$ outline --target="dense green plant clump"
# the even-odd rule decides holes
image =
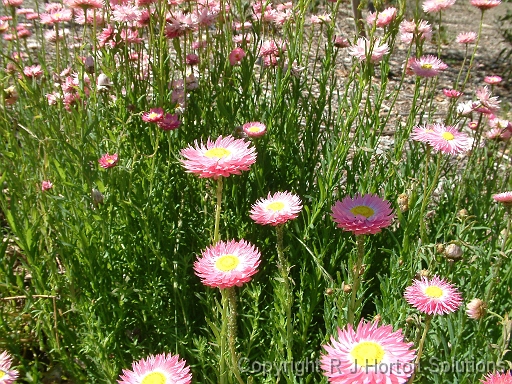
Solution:
[[[481,84],[472,83],[484,17],[499,0],[470,0],[480,30],[460,32],[444,28],[442,15],[452,11],[453,0],[430,0],[406,7],[405,1],[364,14],[353,36],[341,35],[337,26],[351,14],[343,2],[256,2],[115,1],[79,0],[29,5],[16,0],[3,0],[0,22],[0,234],[0,354],[0,376],[19,382],[119,383],[298,383],[357,382],[477,383],[512,370],[510,343],[512,324],[510,241],[511,190],[509,148],[512,126],[508,105],[494,94],[502,78],[480,73]],[[442,26],[450,45],[462,47],[465,57],[447,62],[440,36]]]

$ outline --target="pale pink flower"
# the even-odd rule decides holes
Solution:
[[[327,23],[331,22],[331,17],[329,14],[325,13],[324,14],[314,15],[313,14],[310,18],[311,23],[314,24],[318,24]]]
[[[335,35],[333,39],[333,45],[337,48],[346,48],[350,47],[350,43],[347,38]]]
[[[112,8],[112,20],[119,22],[136,22],[139,18],[141,13],[141,9],[135,6],[131,5],[113,5]]]
[[[28,66],[23,69],[23,72],[26,77],[31,78],[38,78],[42,76],[43,75],[43,71],[42,70],[41,65],[31,65],[33,66]]]
[[[166,113],[162,118],[162,119],[157,122],[158,127],[165,131],[178,129],[181,124],[181,123],[177,114]]]
[[[500,140],[505,141],[509,140],[512,136],[512,132],[507,130],[503,130],[498,128],[491,128],[490,130],[485,133],[486,138],[492,140]]]
[[[471,44],[475,42],[477,38],[477,34],[474,32],[462,32],[458,34],[456,38],[456,42],[462,44]]]
[[[126,44],[139,44],[143,42],[143,39],[138,36],[138,30],[129,28],[127,29],[125,28],[121,30],[120,35],[120,39]]]
[[[377,12],[369,12],[366,20],[369,25],[376,24],[376,27],[382,28],[390,24],[396,17],[397,13],[397,9],[394,7],[389,7],[377,14]]]
[[[487,76],[484,78],[484,82],[488,84],[493,85],[500,83],[502,80],[501,76],[493,75],[491,76]]]
[[[53,12],[49,12],[43,13],[40,16],[40,20],[42,24],[49,24],[51,25],[56,23],[67,22],[71,20],[72,18],[72,11],[69,9],[61,9]]]
[[[18,7],[22,5],[23,1],[24,0],[3,0],[3,2],[4,6],[9,7]]]
[[[364,195],[356,194],[353,199],[348,195],[341,201],[336,201],[334,206],[332,206],[332,211],[331,215],[338,227],[346,231],[352,232],[356,235],[373,234],[380,232],[382,228],[388,227],[392,223],[394,216],[393,212],[388,201],[382,199],[376,195],[370,194]]]
[[[430,125],[424,126],[426,127],[418,126],[414,127],[412,131],[410,136],[412,140],[413,140],[425,143],[430,144],[430,142],[433,138],[435,134],[433,127]]]
[[[508,121],[509,120],[500,119],[494,116],[493,116],[489,118],[489,124],[491,128],[497,128],[501,130],[507,130],[512,131],[512,122]]]
[[[499,194],[495,194],[491,197],[497,202],[499,202],[503,204],[507,207],[508,207],[512,206],[512,192],[510,191],[506,191],[508,192],[497,193]]]
[[[407,44],[409,44],[413,41],[415,36],[421,41],[430,41],[432,36],[432,27],[427,21],[423,20],[418,20],[417,24],[413,21],[403,20],[400,24],[399,28],[401,41]]]
[[[481,380],[479,381],[483,384],[512,384],[512,371],[507,371],[509,372],[501,372],[489,373]]]
[[[450,7],[454,5],[455,4],[455,0],[427,0],[423,2],[423,7],[422,5],[423,10],[427,13],[432,13],[441,11]]]
[[[433,276],[430,280],[423,275],[419,280],[414,280],[413,284],[405,289],[404,297],[408,303],[423,313],[441,315],[456,311],[462,303],[462,297],[457,288],[443,279],[441,279],[437,276]]]
[[[491,112],[495,112],[500,108],[499,104],[502,102],[498,100],[498,96],[491,96],[492,94],[488,87],[484,86],[477,89],[475,93],[481,105],[487,109]],[[485,113],[487,112],[482,112]]]
[[[47,99],[49,105],[53,105],[57,104],[58,100],[60,100],[62,96],[58,93],[54,92],[53,93],[47,94],[45,95]]]
[[[243,59],[246,55],[245,51],[241,48],[237,47],[231,51],[228,58],[231,65],[234,66],[239,65]]]
[[[493,8],[501,4],[501,0],[471,0],[471,5],[472,5],[478,8],[483,11]]]
[[[234,23],[233,21],[233,29],[236,31],[248,30],[252,29],[252,23],[248,21],[247,21],[243,23],[235,21]]]
[[[477,103],[471,100],[464,102],[460,102],[457,107],[457,112],[462,115],[468,115],[476,109],[479,105],[479,103]]]
[[[240,287],[245,283],[249,282],[257,271],[260,261],[261,254],[255,246],[243,239],[238,242],[232,240],[228,242],[220,241],[216,244],[209,247],[203,251],[201,257],[194,262],[194,271],[204,285],[214,288],[218,288],[222,289],[236,286]]]
[[[116,166],[118,162],[118,155],[119,154],[115,153],[111,155],[107,153],[106,152],[99,160],[98,158],[98,163],[99,163],[101,167],[106,169],[109,168]]]
[[[365,38],[358,38],[356,45],[351,46],[348,51],[350,55],[354,56],[356,58],[361,62],[366,61],[367,57],[371,53],[370,62],[377,63],[382,60],[383,56],[390,52],[389,47],[386,43],[381,43],[380,39],[376,39],[372,48],[369,40]]]
[[[53,188],[53,183],[49,180],[45,180],[41,182],[41,189],[42,191],[46,191],[52,188]]]
[[[248,137],[259,137],[263,136],[266,132],[266,127],[263,123],[259,122],[248,122],[250,123],[245,123],[242,127],[243,130]]]
[[[104,3],[103,0],[64,0],[64,4],[65,4],[71,8],[78,8],[84,10],[89,10],[100,9],[104,7]]]
[[[330,344],[322,345],[326,352],[321,355],[320,362],[323,375],[327,377],[329,382],[343,384],[406,383],[408,378],[415,370],[414,360],[416,355],[412,342],[406,342],[401,329],[394,332],[391,325],[385,325],[379,326],[377,322],[372,323],[361,320],[355,332],[352,325],[348,323],[344,330],[337,328],[337,339],[331,335]]]
[[[74,19],[76,23],[82,25],[87,24],[99,26],[103,26],[105,23],[105,21],[103,17],[103,13],[98,11],[96,12],[91,11],[85,12],[81,9],[76,9],[74,12]],[[87,15],[87,20],[86,18]]]
[[[478,320],[484,316],[486,312],[487,306],[486,304],[483,300],[476,298],[474,299],[473,299],[467,304],[467,308],[466,313],[470,319]],[[512,380],[511,383],[512,384]]]
[[[127,370],[123,369],[119,379],[117,381],[118,384],[138,384],[147,382],[156,383],[190,384],[192,380],[190,369],[185,360],[180,359],[179,355],[164,354],[151,355],[136,362],[132,362],[132,370]]]
[[[12,357],[4,350],[0,355],[0,382],[3,384],[13,384],[17,378],[18,378],[19,374],[17,370],[11,368],[12,366]]]
[[[289,192],[285,191],[286,192],[278,192],[273,195],[268,194],[267,198],[261,198],[251,207],[250,216],[257,224],[275,226],[283,224],[293,219],[297,218],[299,213],[302,209],[302,204],[299,197]]]
[[[445,96],[449,98],[458,98],[463,95],[463,94],[464,93],[454,89],[444,89],[442,90]]]
[[[438,58],[432,55],[428,55],[418,58],[414,59],[410,64],[411,69],[417,76],[424,77],[434,77],[438,75],[442,71],[449,67]]]
[[[471,147],[472,141],[465,133],[458,131],[454,126],[445,126],[441,124],[432,124],[430,127],[433,131],[432,135],[428,141],[428,144],[431,145],[434,150],[447,154],[454,155],[468,151]]]
[[[182,156],[186,158],[181,161],[187,172],[196,174],[202,178],[211,178],[216,179],[222,176],[227,177],[234,174],[239,174],[243,171],[249,170],[251,165],[256,161],[255,147],[250,147],[251,144],[241,139],[235,139],[231,136],[224,137],[220,136],[215,142],[208,138],[206,145],[202,143],[194,142],[194,146],[189,146],[181,151]]]
[[[163,109],[159,107],[160,108],[151,108],[149,112],[144,112],[141,117],[143,121],[153,123],[157,123],[162,120],[164,115],[164,111]]]

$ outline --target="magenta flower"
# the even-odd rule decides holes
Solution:
[[[259,137],[263,136],[266,132],[266,127],[263,123],[259,122],[250,122],[243,125],[242,128],[245,134],[249,137]]]
[[[216,179],[221,176],[227,177],[234,174],[239,174],[243,171],[249,170],[250,166],[256,161],[255,147],[250,147],[251,144],[241,139],[235,139],[231,136],[224,137],[220,136],[214,143],[209,137],[205,146],[203,143],[194,142],[194,146],[189,146],[180,152],[185,159],[181,161],[187,172],[194,173],[203,178],[211,178]]]
[[[463,95],[463,93],[459,91],[452,89],[443,89],[443,92],[446,97],[451,98],[458,98]]]
[[[370,61],[373,63],[377,63],[382,60],[383,56],[390,52],[389,47],[386,43],[381,43],[380,39],[376,39],[372,49],[371,44],[369,40],[365,38],[358,38],[356,45],[351,46],[349,49],[349,54],[353,56],[362,62],[366,60],[371,50],[371,54]]]
[[[33,66],[28,66],[23,69],[23,72],[26,77],[31,78],[38,78],[42,76],[44,74],[40,65],[31,65]]]
[[[346,231],[352,232],[356,235],[373,234],[380,232],[382,228],[389,226],[392,222],[394,215],[388,201],[382,199],[376,195],[368,194],[363,196],[356,194],[353,199],[349,196],[345,197],[342,201],[337,201],[332,208],[332,216],[338,227]]]
[[[151,108],[149,112],[144,112],[141,117],[143,121],[153,123],[157,123],[163,119],[164,115],[164,110],[161,108]]]
[[[422,7],[426,13],[433,13],[441,11],[450,7],[454,5],[455,4],[455,0],[425,0]]]
[[[41,185],[41,189],[42,191],[46,191],[52,188],[53,188],[53,183],[50,181],[48,180],[44,180],[46,181],[42,181]]]
[[[478,8],[483,11],[493,8],[501,4],[501,0],[471,0],[471,5],[472,5]]]
[[[349,323],[343,331],[339,327],[337,341],[332,335],[329,344],[323,346],[325,351],[320,360],[323,373],[331,383],[350,384],[396,383],[406,383],[407,379],[415,370],[414,360],[416,356],[412,343],[405,342],[401,329],[394,332],[391,325],[379,326],[377,322],[367,323],[361,320],[356,330]]]
[[[12,363],[12,357],[4,350],[0,355],[0,383],[6,384],[10,384],[14,383],[17,378],[19,374],[17,370],[11,369]]]
[[[232,240],[229,242],[219,241],[216,245],[212,245],[202,252],[202,257],[198,258],[194,265],[195,274],[200,278],[203,284],[210,287],[223,289],[235,286],[241,286],[245,283],[250,281],[256,272],[260,262],[260,252],[255,246],[243,239],[238,242]]]
[[[500,83],[502,80],[501,76],[493,75],[491,76],[487,76],[484,78],[484,82],[488,84],[493,85]]]
[[[243,59],[246,55],[245,51],[241,48],[240,49],[239,47],[232,50],[229,55],[229,61],[231,66],[239,65]]]
[[[145,359],[144,358],[132,364],[132,370],[124,370],[117,383],[120,384],[162,383],[185,384],[190,384],[192,379],[189,367],[184,360],[180,359],[179,355],[164,354],[150,355]]]
[[[439,59],[432,55],[428,55],[418,58],[414,59],[410,64],[410,68],[417,76],[424,77],[434,77],[438,75],[442,71],[449,67]]]
[[[480,382],[483,384],[512,384],[512,371],[507,371],[509,372],[505,372],[499,373],[500,372],[491,373],[487,374]]]
[[[101,167],[106,169],[109,168],[116,166],[118,162],[118,155],[119,154],[115,153],[111,155],[107,153],[108,154],[103,155],[98,161]]]
[[[437,276],[433,276],[431,280],[424,276],[419,280],[414,280],[413,284],[406,288],[404,295],[407,302],[419,311],[430,315],[435,314],[441,315],[456,311],[462,303],[462,297],[456,287]]]
[[[499,202],[503,204],[508,207],[512,206],[512,191],[506,191],[508,192],[497,193],[499,194],[495,194],[491,197],[497,202]]]
[[[477,37],[477,34],[474,32],[462,32],[458,34],[456,38],[456,42],[460,44],[470,44],[475,42]]]
[[[157,122],[158,127],[165,131],[178,129],[181,124],[179,117],[177,114],[166,113],[163,117],[162,119]]]
[[[299,197],[289,192],[285,191],[286,192],[278,192],[273,195],[269,193],[267,198],[261,198],[251,207],[250,216],[257,224],[275,226],[286,223],[288,221],[296,218],[302,209],[302,204]]]

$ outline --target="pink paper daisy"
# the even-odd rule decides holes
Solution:
[[[147,122],[156,123],[163,119],[164,114],[164,110],[161,108],[151,108],[149,112],[144,112],[141,117],[143,121]]]
[[[46,191],[52,188],[53,187],[53,183],[51,181],[47,180],[43,181],[42,181],[41,185],[41,189],[42,191]]]
[[[391,325],[379,326],[377,322],[369,323],[361,321],[355,331],[350,323],[344,330],[338,329],[338,341],[332,335],[329,344],[323,346],[326,353],[322,355],[320,361],[324,376],[328,377],[329,382],[343,384],[392,383],[405,383],[414,370],[415,351],[411,348],[414,344],[405,342],[401,329],[394,332]]]
[[[12,357],[4,350],[0,355],[0,383],[7,384],[11,384],[15,382],[19,375],[17,370],[11,369],[12,363]]]
[[[180,359],[179,355],[164,354],[150,355],[146,358],[132,364],[132,370],[124,370],[117,383],[120,384],[134,384],[149,383],[190,384],[192,379],[189,367],[184,360]]]
[[[202,252],[202,257],[198,258],[194,265],[195,274],[200,278],[203,284],[210,287],[223,289],[235,286],[241,286],[245,283],[250,281],[253,275],[257,272],[257,268],[260,263],[260,252],[255,246],[243,239],[238,242],[232,240],[229,242],[219,241],[216,245],[212,245]]]
[[[512,194],[511,190],[506,192],[495,194],[491,197],[497,202],[503,203],[506,206],[512,206]]]
[[[502,80],[501,76],[493,75],[491,76],[487,76],[484,78],[484,82],[488,84],[493,85],[500,83]]]
[[[181,124],[179,117],[177,114],[165,113],[167,114],[163,115],[162,119],[157,122],[158,127],[165,131],[177,129]]]
[[[376,24],[376,27],[382,28],[390,24],[396,17],[397,13],[397,9],[394,7],[389,7],[377,14],[376,12],[370,12],[367,17],[366,21],[370,25]]]
[[[404,296],[408,303],[420,311],[429,315],[436,314],[442,315],[456,311],[460,306],[462,302],[461,295],[456,287],[437,276],[433,276],[431,280],[424,276],[419,280],[415,280],[412,285],[406,288]]]
[[[394,217],[392,210],[388,201],[382,199],[376,195],[368,194],[363,196],[356,194],[354,198],[347,196],[341,201],[337,201],[332,208],[332,216],[338,227],[346,231],[352,232],[356,235],[373,234],[380,232],[382,228],[386,227],[390,225]]]
[[[512,371],[508,371],[510,372],[506,372],[498,373],[500,372],[490,373],[483,378],[480,382],[484,384],[512,384]]]
[[[478,320],[484,316],[486,312],[487,307],[486,303],[483,300],[476,298],[470,301],[467,305],[466,313],[470,319]]]
[[[243,59],[246,55],[245,51],[241,48],[237,47],[231,51],[228,57],[230,64],[230,65],[235,66],[240,64]]]
[[[462,44],[470,44],[475,42],[477,37],[477,34],[474,32],[462,32],[458,34],[456,38],[457,43]]]
[[[453,89],[443,89],[443,92],[446,97],[453,98],[458,98],[463,95],[463,92],[458,91]]]
[[[426,127],[422,127],[420,126],[414,127],[410,136],[413,140],[430,144],[430,142],[434,136],[434,130],[431,125],[427,125]]]
[[[118,162],[118,155],[119,154],[115,153],[111,155],[107,153],[108,154],[103,155],[98,161],[101,167],[106,169],[109,168],[116,166]]]
[[[501,0],[471,0],[471,5],[475,6],[483,11],[493,8],[501,4]]]
[[[455,0],[425,0],[422,7],[426,13],[433,13],[441,11],[450,7],[454,5],[455,4]]]
[[[301,210],[302,206],[300,198],[292,193],[286,191],[284,192],[278,192],[273,195],[269,193],[267,198],[261,198],[254,204],[252,206],[250,213],[250,217],[258,224],[275,226],[286,223],[288,221],[296,218]]]
[[[427,142],[432,146],[434,150],[448,154],[454,155],[468,151],[471,147],[472,141],[465,133],[458,131],[454,126],[445,126],[441,124],[434,124],[429,127],[434,131]]]
[[[249,170],[250,166],[256,161],[255,147],[250,147],[251,144],[241,139],[235,139],[231,136],[224,137],[220,136],[214,143],[209,137],[205,146],[203,143],[194,142],[194,147],[189,146],[180,152],[185,159],[181,161],[187,172],[194,173],[203,178],[212,178],[216,179],[221,176],[227,177],[233,174],[239,174],[243,171]]]
[[[370,53],[371,44],[369,40],[365,38],[358,38],[356,45],[351,46],[348,51],[350,55],[354,56],[356,58],[361,62],[366,61],[367,57]],[[389,47],[386,42],[381,44],[381,40],[377,39],[374,44],[371,50],[371,54],[370,61],[373,63],[377,63],[382,60],[383,56],[390,52]]]
[[[438,75],[442,71],[448,68],[448,66],[435,56],[431,55],[427,55],[419,58],[414,59],[410,64],[411,69],[417,76],[424,77],[434,77]]]
[[[259,137],[263,136],[266,132],[266,127],[263,123],[259,122],[250,122],[243,125],[242,128],[245,133],[248,137]]]

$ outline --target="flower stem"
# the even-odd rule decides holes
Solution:
[[[422,355],[425,342],[428,332],[432,318],[432,315],[426,314],[425,319],[425,327],[421,338],[419,343],[417,355],[415,362],[415,369],[412,374],[408,382],[408,384],[412,384],[414,380],[415,376],[415,374],[420,363],[420,360]]]
[[[228,306],[228,295],[225,289],[221,289],[222,301],[222,311],[221,328],[219,344],[220,346],[220,357],[219,361],[220,377],[220,384],[226,384],[228,381],[228,373],[226,367],[225,355],[226,353],[226,336],[229,328],[227,318],[229,317],[228,312],[229,311]]]
[[[425,211],[429,200],[437,184],[439,177],[441,169],[441,155],[439,154],[437,158],[436,167],[436,171],[434,177],[430,186],[428,189],[424,189],[424,194],[421,207],[420,216],[420,234],[422,245],[427,244],[427,235],[425,223]],[[426,187],[428,183],[428,173],[426,169],[425,175],[424,186]],[[430,146],[427,153],[427,162],[426,167],[428,167],[429,158],[430,150]]]
[[[219,228],[220,220],[221,208],[222,200],[223,180],[222,176],[220,176],[217,181],[216,197],[217,201],[216,206],[215,223],[214,232],[214,237],[213,244],[215,245],[220,239]]]
[[[293,356],[292,347],[293,343],[292,322],[292,294],[290,286],[289,271],[288,263],[284,255],[283,238],[283,225],[276,226],[278,261],[278,267],[283,281],[285,299],[284,305],[286,313],[286,339],[287,357],[288,361],[293,361]]]
[[[231,356],[232,370],[238,382],[244,384],[244,383],[240,375],[238,363],[238,356],[236,350],[236,346],[237,324],[236,320],[237,318],[237,310],[236,295],[235,288],[231,287],[224,290],[226,291],[229,304],[228,327],[228,340],[230,351]]]
[[[351,297],[349,308],[348,306],[347,323],[354,325],[354,316],[357,309],[356,298],[357,300],[357,292],[359,288],[360,284],[361,267],[363,262],[364,256],[364,235],[356,235],[357,253],[357,257],[355,265],[352,270],[353,274]]]

